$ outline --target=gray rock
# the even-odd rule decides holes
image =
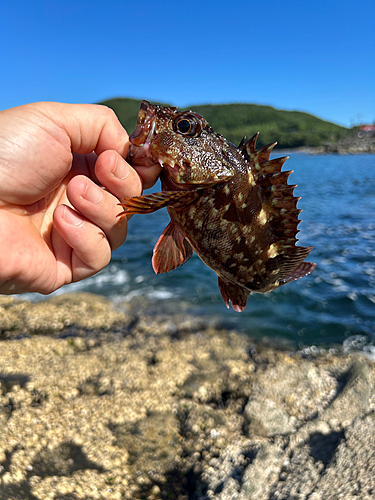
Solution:
[[[357,135],[353,135],[344,139],[340,139],[338,142],[326,144],[322,146],[317,147],[305,148],[301,148],[301,151],[303,151],[314,154],[332,154],[349,155],[358,154],[375,154],[375,136],[370,136],[358,137]]]

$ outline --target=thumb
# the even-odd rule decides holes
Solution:
[[[49,102],[44,103],[36,103],[29,106],[40,107],[40,111],[55,123],[61,129],[66,133],[70,141],[72,153],[87,154],[93,151],[98,155],[107,150],[114,150],[125,158],[128,150],[128,134],[122,126],[113,110],[103,105],[87,104],[72,104]]]

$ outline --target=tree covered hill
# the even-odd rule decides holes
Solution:
[[[203,115],[213,128],[237,146],[244,135],[248,138],[260,131],[258,146],[260,146],[277,141],[279,148],[291,148],[307,146],[311,147],[336,142],[340,139],[348,136],[350,130],[329,122],[324,121],[310,114],[296,111],[285,111],[276,109],[272,107],[252,104],[222,104],[218,105],[194,105],[189,108]],[[127,98],[115,98],[100,103],[112,108],[129,134],[134,130],[138,114],[140,101]]]

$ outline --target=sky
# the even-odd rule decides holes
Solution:
[[[241,102],[269,105],[280,109],[304,111],[326,120],[348,127],[362,123],[372,123],[375,119],[375,0],[315,0],[179,1],[62,0],[14,0],[2,3],[0,15],[0,110],[35,101],[85,102],[93,103],[116,97],[131,97],[186,107],[196,104]]]

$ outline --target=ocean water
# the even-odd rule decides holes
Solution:
[[[301,197],[298,207],[302,209],[299,239],[302,246],[314,245],[314,249],[307,260],[317,263],[316,270],[309,276],[267,294],[250,294],[245,312],[239,313],[226,309],[220,294],[215,273],[205,266],[195,254],[187,264],[169,273],[155,276],[151,266],[152,248],[170,219],[165,209],[147,216],[135,215],[130,222],[127,242],[113,253],[111,264],[99,274],[83,282],[64,287],[64,291],[88,291],[105,295],[118,304],[130,300],[134,306],[141,297],[151,312],[183,311],[201,316],[220,325],[242,331],[257,339],[266,337],[275,341],[285,340],[301,349],[338,346],[371,350],[375,344],[375,155],[335,156],[291,153],[283,169],[294,170],[289,182],[298,185],[294,194]]]

